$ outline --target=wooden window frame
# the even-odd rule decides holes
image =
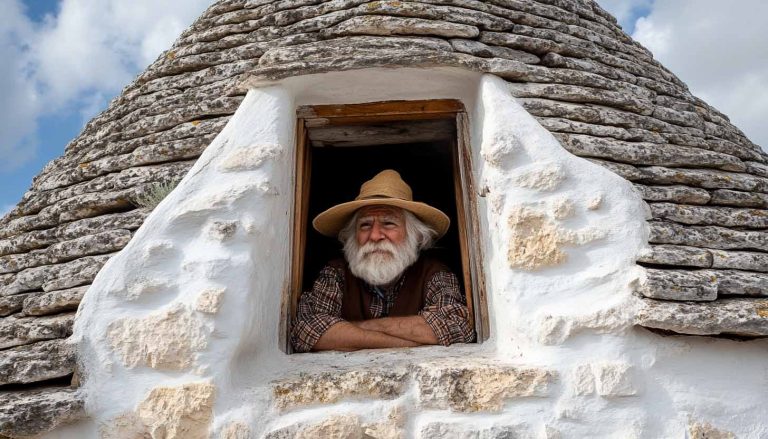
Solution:
[[[489,322],[483,265],[483,258],[477,209],[477,189],[473,178],[468,117],[461,101],[450,99],[437,100],[389,101],[354,104],[301,106],[297,110],[296,139],[296,155],[294,181],[293,231],[291,245],[291,264],[289,285],[282,301],[281,341],[287,353],[293,352],[290,342],[289,332],[295,319],[302,286],[307,231],[305,227],[307,223],[312,163],[312,148],[308,139],[308,129],[314,127],[338,126],[412,120],[450,119],[455,121],[457,134],[452,146],[453,176],[456,198],[457,220],[464,285],[471,322],[475,327],[478,344],[489,338]]]

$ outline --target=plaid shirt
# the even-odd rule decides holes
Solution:
[[[311,290],[303,293],[300,301],[296,320],[291,331],[291,341],[296,352],[308,352],[331,326],[341,321],[342,299],[344,288],[344,274],[342,270],[326,265],[319,274]],[[434,332],[440,344],[447,346],[453,343],[467,343],[475,340],[474,328],[470,327],[465,298],[460,289],[457,277],[452,272],[442,271],[434,274],[427,282],[426,289],[425,306],[419,313]],[[386,317],[405,281],[404,275],[389,288],[375,288],[365,283],[364,294],[372,294],[370,311],[374,318]]]

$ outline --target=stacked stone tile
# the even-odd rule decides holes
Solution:
[[[66,344],[79,300],[108,257],[123,248],[149,212],[136,201],[155,185],[179,180],[237,109],[250,81],[370,67],[455,67],[494,74],[509,80],[511,93],[572,153],[596,162],[632,182],[649,206],[650,252],[638,262],[648,267],[648,281],[639,289],[644,305],[638,316],[638,325],[684,334],[768,336],[768,157],[722,114],[691,94],[685,85],[621,30],[614,19],[591,0],[421,0],[417,1],[317,0],[221,0],[209,8],[176,43],[131,84],[67,146],[65,154],[47,165],[15,208],[0,221],[0,385],[13,388],[0,394],[0,434],[25,435],[50,429],[82,412],[82,402],[68,382],[75,372],[75,352]]]

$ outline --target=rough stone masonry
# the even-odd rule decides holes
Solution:
[[[615,19],[590,0],[273,1],[223,0],[216,2],[67,146],[64,154],[46,166],[14,209],[0,220],[0,383],[0,434],[21,438],[54,429],[84,416],[82,391],[78,391],[74,348],[68,342],[78,305],[102,266],[129,243],[150,212],[137,201],[158,185],[182,179],[243,102],[249,83],[368,68],[452,68],[505,78],[510,95],[570,152],[627,179],[647,204],[648,249],[636,261],[646,269],[632,323],[668,333],[749,338],[768,336],[768,226],[768,165],[765,154],[721,113],[690,93],[686,86],[620,29]],[[539,273],[568,262],[567,253],[580,246],[600,244],[601,237],[595,231],[558,228],[557,223],[578,217],[554,205],[546,214],[527,207],[508,213],[504,226],[514,231],[536,230],[535,238],[508,249],[505,269]],[[134,340],[117,342],[124,364],[163,365],[173,370],[192,363],[195,351],[209,345],[194,336],[178,349],[151,342],[153,329],[134,318],[115,322],[111,334],[142,328]],[[171,329],[196,325],[198,335],[208,331],[199,312],[213,317],[226,303],[227,292],[213,286],[198,303],[143,318]],[[595,327],[625,328],[627,319],[620,313],[604,312],[572,321],[554,315],[544,318],[551,330],[540,337],[550,344]],[[156,392],[147,400],[185,398],[190,391],[202,402],[199,409],[181,409],[175,416],[191,416],[205,424],[210,393],[203,386]],[[423,436],[445,434],[490,436],[525,431],[520,425],[482,427],[473,434],[455,426],[430,423],[420,426]],[[402,421],[394,406],[376,421],[346,417],[336,423],[353,431],[383,431]],[[171,287],[156,279],[144,279],[124,291],[123,299],[138,304],[152,293]],[[558,190],[557,171],[550,169],[513,183],[538,190]],[[705,420],[690,419],[690,436],[732,435]],[[167,421],[172,427],[155,425],[156,417],[145,426],[150,431],[186,432],[183,421]],[[159,241],[146,255],[172,259],[174,246]],[[247,426],[235,421],[222,429],[235,437],[248,437]],[[493,153],[485,159],[502,165],[510,157]],[[561,417],[578,416],[574,408],[562,407]],[[542,427],[545,437],[556,437],[552,426]],[[233,173],[257,167],[262,163],[244,164]],[[505,201],[490,194],[501,209]],[[266,158],[277,157],[273,147]]]

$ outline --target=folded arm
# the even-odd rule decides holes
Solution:
[[[456,343],[468,343],[475,340],[475,332],[470,323],[469,314],[466,304],[466,299],[459,285],[458,279],[453,273],[446,271],[441,271],[432,276],[427,282],[426,287],[425,307],[420,311],[419,315],[432,330],[437,340],[436,344],[446,346]]]
[[[356,325],[346,321],[339,321],[325,331],[312,348],[314,350],[329,350],[352,351],[361,349],[378,348],[409,347],[419,346],[421,343],[390,335],[380,331],[364,329]]]
[[[423,317],[419,316],[408,316],[406,317],[387,317],[357,322],[352,322],[357,328],[368,331],[374,331],[382,333],[386,335],[413,342],[422,345],[431,345],[438,344],[439,340],[432,329]]]
[[[420,343],[374,330],[361,328],[341,319],[343,275],[328,265],[320,273],[311,290],[304,293],[301,298],[296,320],[292,326],[291,339],[294,349],[298,352],[307,352],[311,350],[330,350],[351,351],[360,349],[379,348],[406,347],[418,346]]]
[[[427,281],[426,289],[425,306],[417,316],[397,317],[387,317],[357,322],[351,322],[357,327],[366,330],[378,331],[394,337],[412,341],[424,345],[449,345],[455,343],[465,343],[473,341],[475,336],[474,331],[470,325],[464,296],[459,287],[458,280],[453,273],[445,271],[437,273]]]

